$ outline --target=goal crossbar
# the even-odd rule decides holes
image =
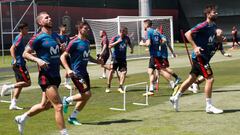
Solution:
[[[122,27],[127,27],[128,29],[128,38],[129,36],[131,42],[134,47],[134,54],[131,54],[127,53],[127,59],[136,58],[142,58],[148,56],[148,53],[146,52],[144,47],[139,45],[140,41],[146,37],[145,35],[143,21],[147,19],[152,20],[152,28],[157,29],[155,28],[161,27],[163,33],[166,37],[169,42],[168,42],[174,50],[173,39],[174,41],[173,34],[173,17],[171,16],[119,16],[115,18],[103,19],[84,19],[89,25],[92,31],[94,38],[96,49],[96,54],[99,54],[101,51],[101,38],[99,32],[103,30],[106,31],[108,40],[110,41],[111,39],[120,33],[121,26]]]

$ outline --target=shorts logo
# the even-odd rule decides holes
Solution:
[[[83,89],[87,89],[87,85],[85,81],[82,79],[81,79],[78,81],[82,84],[83,88]]]

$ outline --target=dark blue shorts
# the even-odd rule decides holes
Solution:
[[[25,65],[24,66],[18,65],[13,65],[12,67],[15,74],[15,77],[17,82],[22,81],[26,82],[30,81],[30,78],[29,73]]]
[[[149,68],[153,69],[156,70],[154,69],[160,70],[162,68],[166,68],[167,66],[166,64],[165,66],[164,59],[161,57],[150,57],[149,62]]]
[[[113,58],[113,69],[116,71],[117,70],[121,72],[126,71],[127,71],[127,61],[126,60],[118,59]]]
[[[39,77],[38,82],[43,92],[45,92],[47,87],[52,86],[50,85],[54,85],[58,88],[61,82],[61,78],[60,76],[58,77],[52,77],[50,76],[46,73],[40,71],[39,73]]]
[[[74,84],[78,90],[80,94],[83,93],[88,92],[86,91],[90,91],[90,82],[89,75],[87,74],[85,75],[76,75],[71,78]]]
[[[205,62],[201,57],[197,57],[197,59],[192,59],[193,63],[192,70],[191,68],[190,74],[195,74],[196,76],[201,75],[205,78],[209,78],[208,77],[213,75],[213,73],[210,65],[209,62]]]

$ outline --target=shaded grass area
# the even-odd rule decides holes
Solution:
[[[92,130],[86,131],[89,134],[103,134],[108,133],[112,135],[119,134],[153,134],[167,134],[175,130],[176,132],[182,135],[195,135],[201,134],[201,130],[197,132],[193,131],[185,131],[174,125],[174,121],[170,117],[172,116],[166,116],[154,119],[148,115],[148,111],[155,107],[164,103],[168,100],[172,90],[168,88],[168,84],[165,80],[161,78],[159,92],[149,99],[150,106],[136,106],[131,103],[136,102],[144,102],[144,97],[142,97],[142,93],[144,93],[144,86],[133,87],[128,90],[130,90],[127,94],[127,112],[113,111],[109,110],[109,107],[121,107],[121,103],[122,95],[115,90],[118,88],[112,88],[112,93],[105,93],[106,80],[91,80],[92,88],[92,97],[84,110],[78,116],[79,120],[86,125],[86,128],[91,127]],[[18,134],[16,125],[13,120],[15,116],[23,113],[34,104],[40,102],[41,96],[41,89],[34,89],[27,91],[25,91],[21,94],[18,105],[27,109],[19,111],[8,111],[8,104],[4,103],[0,103],[0,134],[13,135]],[[216,78],[215,81],[214,88],[216,88],[239,83],[238,79],[240,74],[238,70],[240,66],[238,60],[211,64]],[[57,129],[54,118],[54,113],[53,108],[49,110],[29,119],[26,124],[25,131],[26,135],[39,135],[44,134],[46,135],[56,131]],[[144,73],[129,75],[126,80],[126,84],[144,82],[148,81],[148,75]],[[182,77],[183,81],[187,77],[190,70],[189,66],[184,68],[177,68],[173,70]],[[104,130],[104,133],[99,133],[101,125],[113,125],[116,124],[121,124],[119,129],[108,129]],[[70,94],[68,91],[61,86],[59,90],[62,96]],[[158,122],[158,120],[166,122],[171,124],[165,126],[160,124],[152,125],[152,122]],[[141,117],[136,114],[132,116],[128,114],[135,111],[144,111],[138,114],[142,116]],[[65,120],[70,115],[74,107],[70,106],[68,114],[65,115]],[[67,128],[74,131],[78,128],[67,124]],[[132,133],[131,125],[137,125],[139,127]],[[194,123],[194,119],[184,121],[190,124]],[[117,86],[116,77],[113,82],[113,86]],[[183,111],[178,117],[186,117]],[[200,123],[202,127],[208,128],[207,123],[204,127],[204,123]],[[227,127],[228,127],[228,123],[219,123]],[[75,134],[80,134],[84,127],[80,127],[79,133]],[[7,96],[2,99],[8,99],[11,97]],[[188,91],[186,95],[192,95]],[[173,112],[165,111],[165,113],[171,113]],[[204,110],[198,110],[199,113]]]

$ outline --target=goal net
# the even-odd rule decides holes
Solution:
[[[157,28],[159,25],[162,30],[163,34],[167,37],[168,42],[173,48],[173,25],[172,16],[151,16],[147,17],[135,16],[118,16],[117,18],[105,19],[84,19],[89,24],[93,34],[96,46],[96,54],[100,53],[101,49],[101,43],[100,45],[101,39],[99,33],[101,30],[105,30],[107,33],[109,41],[110,41],[112,37],[113,37],[119,33],[121,27],[124,26],[128,28],[128,35],[130,38],[131,42],[134,46],[134,54],[130,54],[128,50],[127,57],[129,59],[136,59],[146,57],[150,56],[149,55],[146,47],[142,46],[139,45],[139,43],[144,37],[143,21],[147,19],[148,19],[152,20],[153,24],[153,28]]]

